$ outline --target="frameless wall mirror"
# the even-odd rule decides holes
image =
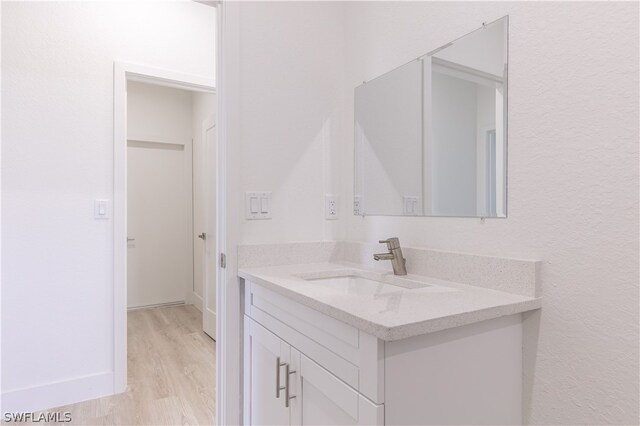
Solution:
[[[508,17],[503,17],[419,58],[355,88],[355,188],[354,213],[358,215],[389,215],[479,217],[506,217],[507,81],[507,51]]]

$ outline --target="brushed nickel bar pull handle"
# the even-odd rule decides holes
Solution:
[[[280,398],[280,391],[285,389],[285,387],[281,387],[280,384],[280,370],[281,366],[287,365],[287,363],[281,363],[280,361],[280,357],[277,357],[276,360],[276,398]]]
[[[289,400],[296,398],[296,396],[294,395],[290,396],[290,375],[296,373],[296,370],[290,370],[290,366],[288,363],[286,366],[286,375],[285,396],[285,408],[289,408],[290,404]]]

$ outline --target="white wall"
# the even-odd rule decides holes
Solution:
[[[218,358],[223,360],[225,369],[218,372],[226,379],[225,391],[219,393],[219,410],[224,410],[225,424],[237,424],[240,420],[240,329],[241,321],[239,280],[237,276],[237,244],[334,239],[341,237],[343,220],[325,221],[323,205],[325,193],[340,195],[340,217],[351,215],[352,203],[343,195],[344,169],[342,159],[347,155],[343,135],[343,81],[344,61],[343,6],[334,2],[228,2],[223,5],[222,71],[224,78],[218,94],[226,108],[219,115],[220,130],[227,139],[228,181],[227,208],[227,281],[223,286],[227,301],[218,314],[227,319],[223,333],[224,344]],[[244,192],[253,190],[272,191],[272,220],[246,221],[244,217]]]
[[[339,4],[318,2],[264,3],[249,2],[239,5],[240,17],[239,51],[242,65],[239,71],[239,116],[242,120],[239,139],[230,142],[239,144],[240,154],[238,165],[241,169],[241,191],[272,191],[272,220],[241,221],[240,243],[252,243],[333,239],[339,231],[339,222],[324,220],[324,193],[342,195],[340,191],[343,179],[342,162],[337,160],[343,156],[344,142],[340,137],[341,105],[338,101],[343,94],[343,43],[342,8]],[[352,204],[341,196],[341,216],[350,215]]]
[[[111,220],[99,221],[93,219],[93,199],[99,198],[113,199],[113,60],[127,61],[210,78],[214,75],[215,9],[191,1],[155,2],[2,2],[2,123],[3,147],[2,167],[3,227],[2,370],[3,410],[43,408],[110,393],[113,388],[113,228]]]
[[[132,140],[176,144],[190,146],[193,133],[192,126],[192,95],[191,91],[132,81],[128,81],[127,86],[127,139]]]
[[[508,219],[487,220],[450,218],[352,217],[348,220],[347,238],[372,242],[383,237],[398,236],[404,245],[509,257],[542,259],[541,279],[544,299],[542,311],[526,316],[525,377],[525,421],[532,424],[638,424],[638,214],[638,3],[536,3],[378,2],[346,4],[345,24],[347,41],[346,125],[353,123],[351,90],[358,84],[431,50],[505,14],[510,14],[509,59]],[[351,155],[345,161],[345,193],[351,189]],[[352,146],[351,129],[345,129],[345,143]]]
[[[618,423],[635,424],[638,420],[638,160],[638,5],[633,3],[552,3],[356,2],[345,4],[227,4],[230,37],[225,40],[225,95],[228,117],[231,199],[229,267],[233,272],[235,244],[340,238],[369,241],[397,234],[405,245],[510,257],[543,259],[541,278],[545,296],[543,311],[526,316],[525,421],[537,424]],[[509,218],[481,222],[477,219],[382,217],[353,217],[343,208],[341,220],[327,224],[321,217],[322,187],[336,185],[348,209],[353,195],[353,87],[421,55],[505,14],[510,14],[509,133]],[[273,189],[275,206],[273,221],[245,222],[242,218],[242,190]],[[329,160],[318,147],[317,134],[329,134]],[[238,303],[237,279],[229,277],[230,302]],[[227,356],[238,354],[238,337],[229,337]],[[330,117],[331,132],[319,132],[321,117]],[[238,415],[233,395],[224,403],[229,412]],[[228,389],[238,390],[237,383],[230,382]],[[333,89],[344,84],[342,95]]]

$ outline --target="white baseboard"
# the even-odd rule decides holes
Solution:
[[[19,389],[2,393],[2,412],[29,412],[54,408],[83,401],[94,399],[113,394],[114,384],[114,377],[113,372],[106,372],[42,385]]]
[[[186,301],[179,301],[175,302],[172,302],[156,304],[138,306],[130,307],[127,308],[127,312],[131,312],[132,311],[150,309],[158,308],[171,307],[183,305],[188,304],[184,302]]]
[[[191,295],[191,302],[201,313],[203,310],[203,297],[194,292],[192,292]]]

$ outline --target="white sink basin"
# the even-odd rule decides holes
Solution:
[[[330,288],[338,293],[361,296],[366,296],[379,295],[404,291],[408,289],[413,289],[429,287],[429,284],[395,276],[371,272],[357,271],[328,271],[323,273],[313,274],[304,274],[298,275],[298,277],[326,288]]]

